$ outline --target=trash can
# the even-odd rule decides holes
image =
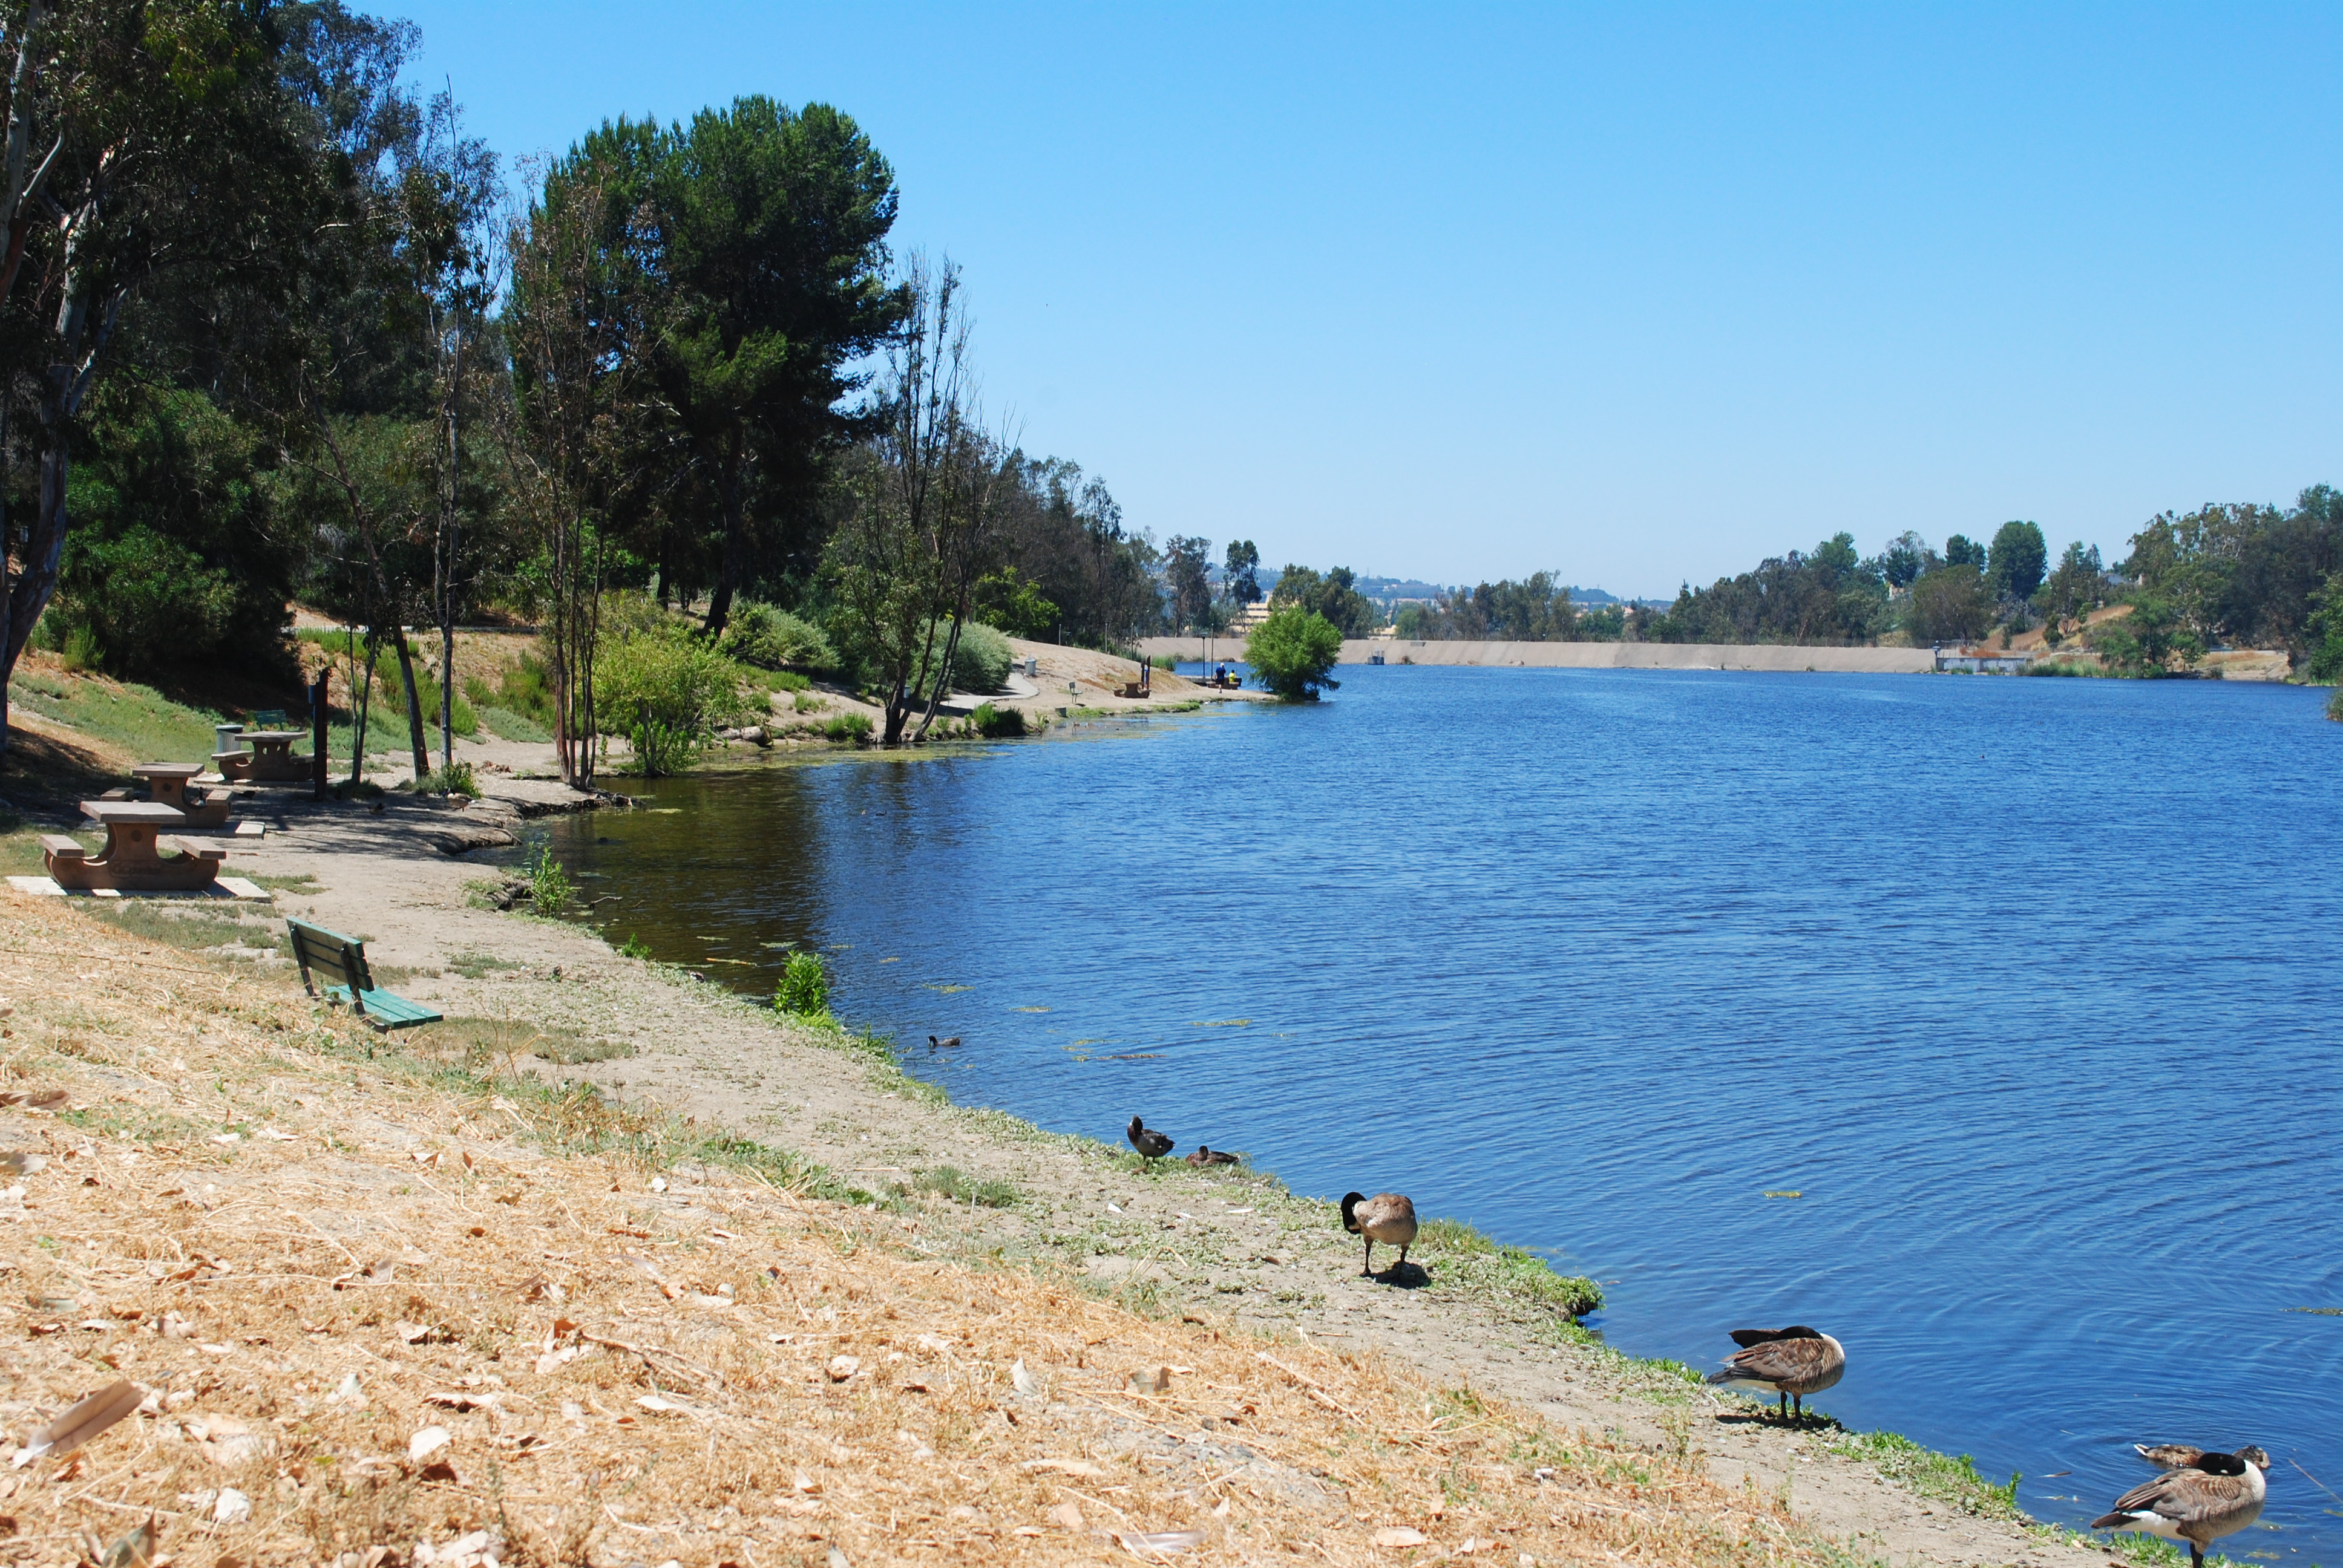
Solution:
[[[216,725],[216,753],[224,753],[246,749],[241,739],[245,726],[239,723]]]

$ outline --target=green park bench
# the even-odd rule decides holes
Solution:
[[[288,917],[287,923],[306,990],[334,1006],[349,1004],[376,1029],[387,1030],[442,1020],[442,1014],[375,987],[361,940]]]

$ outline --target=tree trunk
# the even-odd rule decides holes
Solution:
[[[452,769],[452,706],[456,678],[454,671],[455,570],[460,535],[459,489],[462,327],[459,313],[454,339],[448,408],[448,484],[438,555],[438,604],[442,647],[440,722],[443,769]]]
[[[414,670],[412,652],[407,640],[401,617],[394,615],[392,629],[394,646],[399,668],[407,717],[414,776],[418,781],[430,771],[428,746]]]
[[[742,490],[745,466],[739,433],[733,433],[730,450],[725,456],[718,489],[725,524],[725,544],[719,577],[704,627],[711,643],[722,636],[736,590],[744,568],[747,545]]]
[[[351,672],[353,719],[353,749],[350,782],[354,785],[363,779],[363,766],[370,718],[371,691],[379,647],[376,630],[370,628],[366,639],[367,659],[361,675],[357,661],[357,649],[354,641],[348,645]]]

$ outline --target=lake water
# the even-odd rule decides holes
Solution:
[[[1621,1349],[1713,1365],[1735,1326],[1814,1322],[1847,1344],[1849,1373],[1820,1403],[1835,1416],[1975,1458],[2038,1517],[2083,1523],[2146,1472],[2130,1442],[2260,1442],[2275,1456],[2266,1523],[2225,1546],[2296,1563],[2343,1561],[2343,1502],[2304,1476],[2343,1491],[2343,727],[2322,719],[2323,692],[2205,683],[1401,668],[1349,668],[1330,702],[1082,727],[1036,741],[664,780],[649,812],[565,824],[558,846],[607,893],[603,923],[751,991],[769,990],[781,941],[831,949],[838,1012],[911,1040],[962,1034],[955,1058],[906,1053],[960,1099],[1111,1141],[1134,1111],[1181,1140],[1245,1151],[1305,1193],[1393,1189],[1604,1281],[1610,1304],[1594,1322]]]

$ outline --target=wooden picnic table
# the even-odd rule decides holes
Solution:
[[[266,731],[246,731],[240,737],[252,747],[249,752],[220,752],[212,758],[225,780],[300,781],[310,777],[310,760],[291,756],[291,745],[306,737],[306,730]]]
[[[199,841],[157,838],[164,831],[186,825],[186,813],[161,802],[100,799],[80,802],[82,814],[106,829],[107,840],[99,857],[92,859],[80,843],[63,834],[43,837],[46,870],[61,888],[84,890],[104,889],[129,891],[198,890],[213,884],[226,850]],[[166,848],[178,851],[176,859],[164,859],[159,851]]]

